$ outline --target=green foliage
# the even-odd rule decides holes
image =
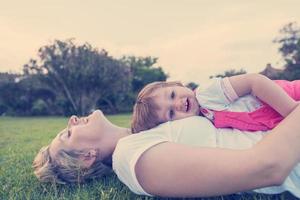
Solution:
[[[139,92],[146,84],[157,81],[165,81],[168,77],[168,75],[163,71],[161,67],[157,66],[155,66],[157,63],[158,58],[146,57],[138,57],[131,56],[127,57],[123,57],[120,61],[130,67],[131,70],[133,75],[131,85],[132,83],[132,89],[134,93]]]
[[[166,80],[167,76],[160,66],[157,66],[157,58],[147,57],[124,56],[120,59],[116,59],[108,55],[108,52],[104,50],[98,50],[87,43],[80,45],[75,44],[73,39],[62,41],[56,39],[53,43],[43,46],[38,51],[37,59],[30,59],[28,63],[23,66],[23,74],[19,74],[0,73],[0,115],[69,115],[73,114],[84,115],[99,107],[106,113],[110,113],[127,112],[131,111],[137,94],[142,87],[151,82],[156,81],[162,81]]]
[[[241,70],[237,71],[234,69],[230,69],[232,70],[228,70],[223,73],[224,74],[219,74],[212,76],[208,77],[211,79],[211,78],[215,78],[216,76],[216,78],[220,77],[221,78],[233,76],[242,74],[246,74],[247,72],[243,69],[239,69]]]
[[[101,99],[106,102],[110,109],[115,112],[118,111],[118,103],[123,99],[125,94],[130,90],[131,71],[128,67],[110,56],[108,54],[104,49],[100,51],[89,44],[77,45],[71,39],[65,41],[55,40],[54,43],[41,47],[38,52],[38,59],[36,60],[31,59],[28,64],[24,65],[24,73],[27,75],[38,75],[42,83],[43,83],[57,96],[65,99],[68,103],[67,105],[71,106],[70,110],[74,113],[82,115],[86,114],[97,107],[97,102]],[[109,97],[114,97],[113,100]]]
[[[127,93],[124,99],[121,104],[125,106],[122,107],[127,108],[127,109],[123,111],[128,111],[126,112],[132,111],[133,103],[134,105],[135,101],[137,94],[146,84],[157,81],[164,81],[167,79],[168,75],[163,71],[161,67],[157,66],[157,62],[158,58],[146,57],[139,57],[131,56],[127,57],[125,56],[120,59],[122,63],[129,67],[132,74],[131,83],[131,91]],[[128,105],[130,105],[130,109],[128,109]]]
[[[52,138],[62,129],[66,126],[67,118],[55,118],[51,117],[39,118],[22,118],[0,117],[0,200],[17,199],[39,200],[46,199],[52,200],[62,199],[102,199],[107,200],[114,199],[118,200],[131,199],[149,200],[160,199],[169,199],[167,198],[154,198],[135,195],[112,174],[104,178],[92,181],[86,184],[62,185],[39,183],[34,175],[31,167],[32,161],[35,155],[42,146],[48,145]],[[243,196],[237,195],[233,195],[211,198],[202,198],[208,200],[249,200],[253,199],[266,200],[270,199],[274,200],[295,199],[294,197],[287,193],[279,195],[266,195],[244,194]],[[129,127],[131,115],[118,115],[108,116],[109,120],[120,126]]]
[[[31,113],[34,115],[45,115],[48,111],[48,107],[44,100],[40,99],[37,99],[33,104],[31,109]]]
[[[36,75],[29,76],[15,75],[17,74],[0,73],[0,115],[4,114],[5,115],[29,115],[33,114],[32,109],[33,103],[37,100],[43,100],[47,107],[49,107],[48,112],[43,114],[52,114],[53,110],[49,108],[53,108],[53,102],[55,99],[55,95],[51,91],[41,84]]]
[[[20,81],[20,76],[9,74],[5,74],[5,73],[0,76],[4,79],[0,82],[0,101],[2,105],[2,111],[0,114],[3,114],[4,112],[8,114],[12,114],[14,110],[21,114],[19,115],[24,115],[27,113],[31,106],[31,99],[29,94],[28,96],[28,88],[27,88],[20,82],[23,82],[22,80]],[[14,78],[9,78],[9,77],[13,77]]]
[[[281,74],[281,78],[284,79],[291,80],[295,80],[300,79],[300,27],[294,22],[295,23],[290,23],[284,26],[280,31],[280,37],[274,40],[274,42],[279,44],[280,45],[279,50],[285,62],[283,73]]]

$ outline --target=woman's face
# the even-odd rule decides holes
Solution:
[[[76,116],[71,116],[68,122],[67,127],[56,136],[52,141],[50,145],[50,153],[51,157],[55,157],[58,151],[62,149],[67,150],[76,150],[91,149],[95,149],[99,148],[102,136],[103,128],[107,120],[103,114],[100,110],[97,110],[88,116],[79,118]]]

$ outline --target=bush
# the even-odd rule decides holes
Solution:
[[[8,109],[9,108],[5,105],[0,103],[0,117],[1,115],[5,115],[5,114]]]
[[[48,107],[44,100],[40,99],[39,99],[34,102],[32,107],[31,110],[32,115],[47,115],[48,113]]]

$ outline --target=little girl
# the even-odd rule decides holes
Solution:
[[[194,92],[178,82],[156,82],[146,85],[139,94],[134,108],[132,122],[132,132],[134,133],[149,129],[168,121],[175,120],[197,115],[201,115],[207,117],[218,128],[222,128],[227,127],[250,131],[269,130],[273,128],[286,116],[294,109],[300,99],[300,80],[290,82],[283,80],[273,81],[262,75],[258,74],[244,74],[230,77],[214,79],[213,83],[208,88],[198,87]]]

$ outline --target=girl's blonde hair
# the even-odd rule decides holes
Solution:
[[[97,158],[90,168],[84,168],[83,163],[79,158],[79,156],[84,155],[89,151],[85,150],[79,151],[75,150],[69,151],[61,150],[56,154],[55,159],[52,159],[49,152],[50,145],[41,148],[33,161],[33,165],[34,173],[38,179],[42,182],[54,182],[62,184],[69,183],[79,183],[87,181],[96,178],[101,177],[111,172],[111,158],[104,161],[101,161]]]
[[[160,88],[175,86],[179,86],[184,87],[182,83],[174,81],[175,82],[168,82],[162,81],[164,82],[154,82],[146,85],[138,94],[136,102],[134,106],[131,127],[132,133],[136,133],[142,131],[150,129],[162,123],[159,119],[158,114],[157,116],[157,111],[159,108],[157,104],[155,103],[154,99],[153,92]]]

